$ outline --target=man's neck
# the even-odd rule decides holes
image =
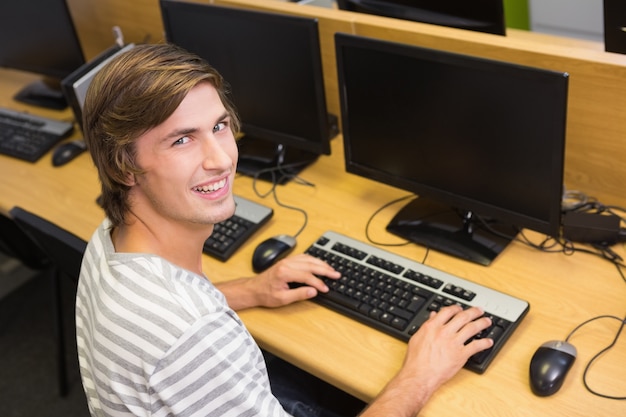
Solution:
[[[202,276],[202,251],[203,243],[212,231],[212,226],[207,226],[207,229],[200,229],[196,226],[192,227],[186,227],[174,222],[161,222],[157,225],[152,225],[131,215],[127,218],[127,224],[114,229],[111,236],[116,252],[137,253],[149,253],[157,255],[181,267],[198,274]]]

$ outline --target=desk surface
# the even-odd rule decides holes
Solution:
[[[432,251],[427,255],[426,264],[527,300],[531,306],[529,314],[483,376],[464,370],[438,392],[423,412],[422,416],[449,415],[523,416],[622,416],[626,410],[624,402],[600,398],[587,392],[582,384],[582,374],[589,359],[612,341],[619,323],[613,320],[596,321],[577,332],[571,341],[578,348],[579,356],[561,390],[552,397],[540,398],[531,394],[528,383],[528,365],[533,352],[544,341],[563,338],[581,322],[599,315],[623,316],[626,311],[626,286],[613,265],[594,256],[580,253],[570,256],[540,252],[515,242],[489,267],[482,267]],[[240,315],[260,345],[364,400],[372,400],[398,368],[404,358],[405,344],[311,302],[304,302],[278,309],[251,308]],[[17,205],[43,216],[85,239],[89,238],[102,219],[103,213],[94,201],[100,192],[97,176],[88,154],[83,154],[67,165],[54,169],[48,154],[33,164],[0,155],[0,209],[4,212]],[[302,252],[324,231],[331,229],[365,241],[365,224],[373,212],[385,204],[408,193],[345,173],[341,139],[333,139],[331,156],[323,156],[301,175],[315,186],[292,184],[278,187],[278,197],[282,202],[307,209],[309,224],[299,238],[296,250]],[[208,276],[216,282],[253,274],[250,262],[254,246],[266,238],[281,233],[296,233],[303,221],[302,214],[276,206],[271,198],[261,199],[255,195],[250,178],[238,177],[235,183],[236,193],[273,207],[276,213],[269,223],[226,264],[205,256],[204,267]],[[588,383],[597,391],[614,396],[626,396],[626,338],[622,337],[616,346],[592,366]],[[71,117],[70,111],[47,111],[21,105],[9,98],[33,76],[0,69],[0,105],[62,119]],[[399,207],[392,207],[376,217],[370,228],[373,239],[389,243],[399,241],[384,231],[384,226]],[[389,248],[399,254],[422,260],[426,249],[415,245]],[[615,250],[626,258],[624,245]],[[260,191],[267,191],[267,184],[258,183]],[[530,237],[538,241],[543,237],[529,232]]]

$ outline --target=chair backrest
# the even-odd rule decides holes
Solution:
[[[72,278],[78,280],[83,255],[86,249],[87,242],[66,230],[35,214],[27,211],[19,207],[15,207],[10,210],[10,215],[18,226],[37,243],[53,263],[58,267],[60,271]]]
[[[51,265],[49,257],[42,250],[15,222],[12,218],[0,213],[0,250],[11,257],[17,259],[24,265],[33,270],[42,270],[47,268]]]

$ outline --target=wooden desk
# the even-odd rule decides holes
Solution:
[[[575,326],[592,317],[605,314],[623,316],[626,311],[626,286],[612,264],[582,253],[571,256],[542,253],[515,242],[489,267],[478,266],[432,251],[425,262],[429,265],[528,300],[532,310],[483,376],[463,370],[432,399],[421,416],[479,415],[484,416],[624,416],[624,402],[599,398],[585,391],[581,378],[585,365],[594,354],[610,343],[617,329],[618,321],[599,321],[585,327],[571,339],[580,354],[562,389],[552,397],[540,398],[531,394],[528,383],[528,367],[531,356],[540,344],[551,339],[563,339]],[[400,366],[404,356],[405,344],[310,302],[304,302],[278,309],[252,309],[241,313],[242,318],[260,345],[345,390],[367,401],[375,397]],[[39,214],[88,240],[104,215],[94,200],[100,192],[95,170],[87,153],[68,164],[59,168],[52,167],[49,154],[34,164],[0,156],[0,208],[4,213],[16,204]],[[315,187],[290,184],[278,188],[278,196],[284,203],[306,208],[310,223],[299,238],[297,251],[301,252],[328,228],[363,240],[366,221],[374,211],[386,203],[408,193],[344,173],[341,137],[333,140],[331,157],[324,156],[301,175]],[[205,256],[204,267],[208,276],[217,282],[252,274],[250,262],[254,247],[265,238],[280,233],[295,233],[303,221],[301,214],[276,206],[271,198],[260,200],[255,196],[250,178],[238,177],[234,192],[275,208],[274,218],[226,264]],[[614,395],[626,395],[626,338],[622,337],[618,344],[591,369],[590,383],[595,390]],[[29,77],[0,70],[0,98],[10,96]],[[397,242],[384,231],[384,226],[399,206],[382,212],[372,224],[373,238],[387,242]],[[421,260],[426,252],[420,246],[408,245],[391,251]],[[23,108],[10,100],[2,98],[0,104]],[[621,246],[615,250],[626,257],[625,247]],[[55,112],[60,117],[68,117],[68,112]],[[55,114],[31,108],[34,113]]]

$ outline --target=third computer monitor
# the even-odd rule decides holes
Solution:
[[[330,154],[330,138],[333,134],[326,106],[317,19],[236,8],[222,7],[204,3],[195,3],[170,0],[160,0],[167,40],[197,54],[218,70],[230,85],[231,97],[242,120],[243,139],[239,140],[240,152],[238,172],[280,182],[286,181],[322,154]]]
[[[560,227],[568,85],[568,73],[524,66],[351,35],[336,34],[336,47],[346,171],[413,192],[419,196],[401,210],[387,227],[389,231],[426,246],[469,260],[488,265],[516,234],[520,228],[526,228],[557,237]]]
[[[339,9],[432,24],[469,30],[500,35],[506,35],[506,30],[503,0],[361,0],[337,0]]]

